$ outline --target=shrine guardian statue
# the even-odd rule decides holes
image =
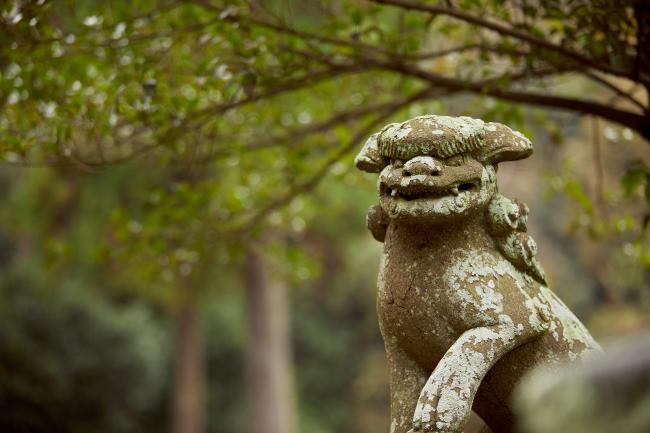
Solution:
[[[532,153],[532,144],[525,136],[499,123],[487,123],[473,118],[428,115],[388,125],[368,139],[355,161],[357,167],[365,172],[378,173],[379,204],[369,210],[367,223],[373,237],[384,244],[378,281],[378,316],[389,362],[391,398],[391,433],[424,432],[461,433],[472,409],[496,432],[507,433],[515,431],[511,396],[521,377],[530,369],[538,365],[574,360],[600,348],[584,326],[569,309],[547,286],[543,270],[537,259],[535,242],[526,231],[528,211],[527,205],[499,194],[496,175],[498,163],[526,158]]]

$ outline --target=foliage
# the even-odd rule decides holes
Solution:
[[[152,410],[159,408],[161,392],[166,382],[165,375],[167,355],[163,330],[145,306],[135,303],[125,308],[117,308],[89,292],[70,286],[56,287],[23,274],[4,274],[0,286],[0,295],[3,300],[0,308],[0,428],[4,431],[55,432],[125,432],[140,431],[147,425],[160,425],[160,421],[152,417]]]
[[[642,161],[636,159],[630,166],[624,175],[621,180],[625,195],[628,197],[633,196],[639,189],[643,189],[643,194],[647,203],[650,207],[650,168],[645,165]],[[647,216],[646,218],[646,225],[647,223]]]
[[[463,103],[462,113],[521,126],[527,123],[515,102],[571,110],[603,117],[646,136],[648,107],[638,100],[634,90],[623,91],[625,81],[646,87],[643,13],[630,2],[562,2],[546,0],[533,7],[526,3],[494,1],[439,4],[400,0],[314,2],[196,0],[191,2],[145,0],[107,4],[88,1],[54,3],[34,0],[7,3],[2,11],[0,154],[10,164],[53,164],[91,171],[134,160],[158,173],[150,179],[150,191],[113,212],[114,250],[133,257],[134,272],[159,285],[175,287],[200,273],[200,267],[227,266],[242,245],[274,225],[284,225],[305,217],[284,209],[299,195],[309,192],[372,131],[402,110],[412,114],[447,110],[441,101],[467,92],[489,98],[482,104]],[[612,94],[613,100],[582,99],[585,90]],[[564,88],[561,83],[572,77],[583,77],[578,89]]]
[[[379,123],[399,109],[421,101],[467,92],[513,101],[591,113],[618,122],[645,135],[647,107],[607,77],[618,77],[644,85],[642,41],[633,4],[601,0],[597,3],[545,1],[534,7],[520,2],[460,2],[455,6],[396,0],[317,2],[156,2],[152,0],[111,4],[31,1],[7,3],[3,10],[2,107],[0,114],[0,151],[8,162],[71,164],[87,170],[141,156],[146,161],[177,165],[176,177],[197,171],[213,181],[209,189],[198,180],[197,191],[217,212],[208,228],[219,238],[233,230],[243,234],[265,220],[269,213],[316,184],[336,160],[350,151],[373,128],[365,129],[363,119],[374,118]],[[570,74],[579,75],[610,92],[625,105],[584,100],[554,84]],[[505,119],[512,107],[508,104],[482,111],[469,108],[467,114]],[[209,171],[194,167],[208,163]]]

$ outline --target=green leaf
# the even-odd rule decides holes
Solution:
[[[621,179],[621,184],[624,190],[625,197],[630,197],[640,187],[650,174],[650,170],[642,161],[638,160],[632,163]]]

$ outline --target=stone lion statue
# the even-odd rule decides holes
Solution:
[[[499,162],[527,158],[532,152],[532,144],[526,137],[504,125],[470,118],[427,115],[388,125],[368,139],[355,161],[357,167],[365,172],[378,173],[379,204],[370,208],[366,222],[374,238],[385,244],[378,279],[378,314],[390,370],[391,410],[391,433],[424,432],[461,432],[473,409],[494,432],[511,433],[515,428],[510,396],[521,377],[534,366],[576,360],[600,347],[581,322],[547,286],[544,272],[536,257],[536,244],[526,231],[528,211],[526,204],[499,195],[496,174]]]

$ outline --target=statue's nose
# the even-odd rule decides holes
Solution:
[[[442,168],[440,163],[432,157],[428,156],[418,156],[411,159],[404,164],[403,174],[407,176],[414,175],[436,175],[440,174]]]

